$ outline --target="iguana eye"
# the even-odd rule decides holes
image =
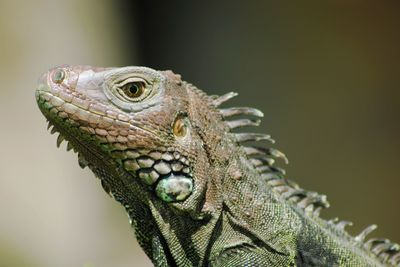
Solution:
[[[122,98],[131,102],[137,102],[143,100],[149,94],[150,90],[150,88],[148,88],[148,83],[144,80],[140,78],[130,78],[119,84],[117,91]]]
[[[146,85],[144,82],[138,81],[136,82],[132,82],[127,84],[122,87],[122,91],[125,95],[126,97],[135,99],[140,97],[144,92]]]
[[[54,83],[61,84],[65,78],[66,75],[64,70],[60,69],[58,69],[53,73],[51,78]]]
[[[154,106],[157,100],[153,98],[164,91],[166,78],[162,73],[143,67],[128,67],[124,68],[107,70],[104,74],[104,81],[101,86],[106,96],[112,103],[125,111],[132,111],[137,112],[149,107],[149,103]]]

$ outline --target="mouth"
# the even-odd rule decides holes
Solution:
[[[105,172],[101,169],[115,170],[118,174],[118,177],[131,177],[132,174],[124,173],[117,167],[118,163],[114,160],[110,154],[111,149],[108,146],[107,138],[97,135],[93,123],[100,121],[100,114],[104,114],[100,110],[96,113],[85,110],[73,104],[74,96],[65,100],[60,97],[57,93],[53,94],[50,87],[40,83],[35,93],[38,106],[48,123],[47,128],[51,134],[59,134],[55,145],[59,148],[63,142],[66,143],[66,150],[77,153],[79,166],[83,169],[88,166],[96,175],[99,180],[104,191],[111,197],[115,198],[112,186],[117,181],[112,182],[110,176],[100,175]],[[102,117],[103,125],[105,116]],[[112,119],[104,121],[110,121],[111,126]],[[126,180],[133,180],[135,179],[127,178]],[[92,121],[90,123],[84,120]]]
[[[85,159],[85,155],[91,155],[91,158],[96,158],[96,161],[104,162],[105,156],[101,151],[95,149],[98,145],[93,135],[96,132],[86,123],[78,123],[77,119],[80,115],[82,120],[82,112],[78,112],[80,108],[76,106],[72,108],[72,104],[53,94],[48,90],[49,88],[44,85],[39,85],[39,86],[35,93],[37,102],[40,110],[47,120],[48,124],[47,128],[51,134],[58,134],[56,145],[59,148],[63,142],[66,142],[66,147],[67,151],[73,150],[76,153],[78,153],[78,158],[80,167],[85,168],[91,164]],[[93,146],[93,142],[97,144]],[[74,113],[76,117],[72,116]]]

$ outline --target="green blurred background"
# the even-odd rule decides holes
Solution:
[[[339,217],[356,223],[348,232],[356,234],[369,224],[376,223],[381,227],[372,235],[387,237],[400,243],[399,213],[400,159],[400,89],[400,1],[393,1],[201,1],[140,1],[60,0],[14,1],[0,0],[0,110],[1,114],[0,193],[0,266],[152,266],[136,242],[123,209],[106,195],[89,170],[78,168],[76,155],[56,148],[56,137],[48,134],[45,121],[36,106],[34,93],[37,77],[50,67],[67,63],[105,66],[144,65],[158,69],[171,69],[210,94],[221,94],[232,90],[240,93],[231,105],[255,106],[267,114],[259,131],[271,133],[278,141],[276,146],[287,153],[292,163],[287,167],[289,176],[303,187],[327,194],[333,207],[322,213],[325,218]]]

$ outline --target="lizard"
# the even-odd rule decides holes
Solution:
[[[122,204],[127,213],[139,244],[155,266],[400,266],[400,246],[386,239],[365,238],[377,225],[371,225],[354,238],[344,229],[350,222],[324,219],[320,217],[321,210],[330,206],[325,195],[302,189],[294,182],[286,178],[285,171],[274,164],[275,160],[287,161],[285,154],[267,144],[275,142],[270,135],[244,131],[245,127],[259,126],[263,114],[259,109],[247,107],[223,107],[225,102],[238,94],[232,92],[219,96],[207,94],[171,71],[158,71],[150,68],[133,66],[117,68],[66,65],[50,69],[40,77],[35,95],[39,108],[48,121],[51,133],[58,133],[57,146],[66,140],[68,149],[77,153],[79,164],[82,168],[89,167],[99,180],[105,192]]]

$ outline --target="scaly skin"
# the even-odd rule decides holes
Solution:
[[[284,178],[282,169],[273,166],[273,158],[286,159],[282,152],[270,148],[243,146],[246,141],[271,141],[269,135],[233,132],[234,128],[259,125],[259,121],[247,119],[229,119],[239,114],[262,118],[262,112],[251,108],[234,108],[218,109],[219,105],[235,95],[230,93],[220,97],[208,96],[170,71],[157,71],[143,67],[107,68],[94,68],[86,66],[53,68],[41,77],[36,96],[39,107],[53,128],[51,132],[59,132],[58,145],[64,140],[68,140],[68,148],[78,152],[80,167],[88,166],[101,181],[103,188],[126,208],[137,237],[138,241],[155,266],[367,266],[400,265],[399,247],[385,239],[374,239],[364,242],[365,236],[376,227],[372,225],[354,239],[344,231],[345,222],[325,221],[319,217],[319,210],[328,206],[325,196],[303,190],[294,183]]]

